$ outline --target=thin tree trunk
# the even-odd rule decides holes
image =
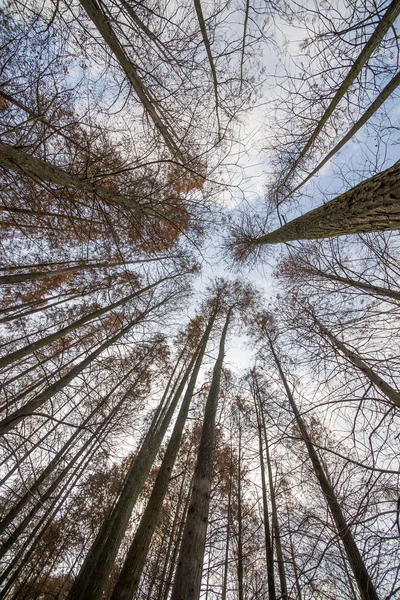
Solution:
[[[221,600],[226,600],[227,594],[228,571],[229,559],[230,534],[231,516],[231,505],[232,489],[233,469],[232,450],[231,446],[230,459],[229,482],[228,498],[227,519],[226,540],[225,549],[224,568],[223,583],[222,585]]]
[[[397,88],[400,84],[400,72],[398,72],[389,82],[380,93],[349,131],[319,163],[306,178],[297,185],[282,201],[283,202],[304,186],[343,146],[361,129]]]
[[[265,545],[267,568],[267,576],[269,600],[276,600],[276,594],[274,568],[273,547],[273,543],[271,533],[269,517],[266,479],[264,459],[262,432],[262,426],[261,417],[259,411],[262,409],[257,406],[257,397],[258,395],[257,384],[253,375],[254,401],[255,405],[258,429],[260,466],[262,490],[264,523]]]
[[[400,160],[390,168],[368,179],[323,205],[300,216],[272,232],[254,239],[252,243],[256,245],[284,243],[291,241],[309,239],[320,239],[350,234],[355,234],[380,231],[400,230]]]
[[[363,291],[374,296],[386,297],[400,301],[400,291],[393,290],[389,288],[378,286],[360,281],[355,280],[342,276],[326,272],[308,265],[303,267],[296,263],[296,267],[307,276],[312,275],[320,278],[339,283],[362,290]]]
[[[238,600],[244,600],[243,585],[243,523],[242,508],[241,475],[241,468],[242,446],[241,433],[240,412],[239,414],[239,429],[238,452],[238,479],[237,492],[238,514],[238,531],[237,554],[237,565],[238,587]]]
[[[365,375],[369,381],[379,389],[391,402],[397,406],[400,406],[400,393],[397,391],[363,361],[356,353],[351,350],[325,327],[316,317],[313,313],[308,313],[311,314],[322,335],[328,339],[334,347],[338,349],[342,355]]]
[[[327,503],[333,519],[337,528],[338,534],[342,541],[351,567],[359,588],[360,594],[363,600],[379,600],[379,597],[348,525],[343,514],[341,507],[334,490],[330,484],[326,476],[321,462],[309,436],[307,429],[298,409],[271,339],[268,333],[267,334],[269,343],[277,368],[302,437],[306,446],[315,474]]]
[[[122,569],[111,596],[111,600],[132,600],[135,596],[147,557],[152,538],[158,523],[164,499],[167,492],[170,478],[178,452],[183,431],[185,425],[194,391],[208,341],[216,316],[216,311],[214,310],[199,345],[196,362],[172,433],[154,484],[153,490],[138,528],[130,547]]]
[[[400,13],[400,0],[393,0],[380,20],[376,28],[356,59],[336,93],[318,122],[316,127],[292,166],[281,182],[280,187],[285,185],[305,157],[341,100],[345,95],[373,53],[379,46],[389,29],[393,26],[394,22]]]
[[[103,352],[110,347],[121,338],[136,324],[140,322],[153,310],[164,303],[166,299],[152,307],[132,321],[115,335],[107,340],[88,356],[55,383],[51,385],[45,390],[29,401],[24,406],[5,417],[0,423],[0,435],[6,433],[18,425],[24,419],[28,416],[30,416],[48,400],[63,389],[90,364],[95,359]]]
[[[72,587],[67,597],[71,600],[97,600],[101,597],[106,585],[135,504],[144,483],[149,473],[164,436],[191,372],[197,355],[194,354],[170,403],[162,422],[155,431],[150,428],[134,461],[127,475],[122,492],[109,518],[104,522]],[[153,422],[156,423],[162,407],[161,403],[159,409],[153,418]]]
[[[225,343],[232,307],[228,311],[220,342],[218,357],[214,367],[211,385],[207,399],[200,445],[197,460],[191,500],[182,541],[171,600],[198,600],[200,593],[202,570],[204,556],[209,506],[210,498],[213,450],[215,430],[215,422],[218,400],[222,368],[225,350]]]
[[[37,495],[43,483],[48,479],[74,442],[83,434],[90,422],[107,402],[112,395],[140,365],[145,360],[144,356],[139,363],[124,375],[106,396],[101,400],[84,420],[77,426],[75,431],[54,456],[42,473],[13,507],[0,521],[0,536],[12,522],[23,508]],[[123,404],[130,397],[141,376],[140,372],[134,382],[123,395],[111,412],[107,417],[107,421],[116,414]],[[92,436],[98,437],[105,424],[103,421],[95,430]]]
[[[260,410],[264,436],[265,447],[269,486],[271,502],[272,516],[273,538],[275,539],[277,559],[279,577],[280,581],[281,593],[280,599],[284,600],[289,600],[288,593],[284,559],[281,541],[277,507],[276,501],[275,490],[273,479],[272,468],[270,456],[268,439],[264,413],[260,405]]]
[[[290,520],[289,511],[289,507],[286,501],[286,508],[288,519],[288,533],[290,550],[292,562],[296,588],[297,594],[297,600],[302,600],[301,584],[300,581],[299,572],[296,561],[296,555],[294,549]]]
[[[136,298],[164,282],[173,279],[178,276],[176,275],[166,277],[135,292],[107,306],[87,314],[71,324],[22,348],[6,355],[0,359],[0,368],[3,368],[14,362],[18,361],[44,347],[58,340],[88,323],[93,320],[98,318]]]
[[[0,276],[0,284],[11,284],[30,281],[35,281],[40,279],[49,278],[62,275],[84,271],[115,267],[136,264],[147,263],[171,258],[167,256],[160,256],[160,257],[144,259],[131,260],[125,261],[125,260],[110,262],[112,261],[105,261],[94,263],[82,262],[77,265],[46,271],[34,271],[16,274]],[[35,268],[35,265],[29,265],[30,267]]]

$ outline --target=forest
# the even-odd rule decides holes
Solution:
[[[400,108],[400,0],[0,0],[0,600],[399,600],[400,596]]]

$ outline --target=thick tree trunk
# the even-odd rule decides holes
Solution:
[[[205,332],[199,345],[196,362],[172,433],[149,500],[129,550],[122,569],[111,596],[111,600],[132,600],[136,594],[143,569],[145,565],[152,537],[157,526],[165,496],[167,492],[170,478],[178,452],[183,431],[189,411],[190,404],[194,391],[208,341],[216,315],[215,310],[210,318]]]
[[[351,234],[355,234],[380,231],[400,230],[400,160],[390,168],[362,182],[358,185],[323,205],[293,220],[272,232],[254,239],[253,243],[257,245],[283,243],[288,241],[319,239]]]
[[[273,356],[288,399],[304,442],[316,476],[324,496],[337,529],[338,534],[342,541],[347,555],[348,560],[358,585],[362,600],[379,600],[379,597],[348,525],[343,514],[341,507],[334,490],[330,484],[325,474],[323,467],[309,435],[305,424],[298,409],[269,334],[267,334],[270,347]]]
[[[326,109],[313,132],[281,183],[280,187],[285,185],[306,156],[308,152],[313,145],[318,136],[338,105],[349,89],[373,53],[378,47],[388,31],[393,26],[394,22],[400,13],[400,0],[393,0],[380,20],[376,28],[356,59],[338,90]]]
[[[74,583],[68,595],[68,600],[99,600],[104,590],[137,499],[153,464],[161,443],[194,365],[196,354],[194,354],[177,389],[174,394],[163,419],[156,429],[151,426],[133,463],[127,475],[122,492],[111,514],[102,526]],[[156,425],[162,408],[163,400],[153,418],[153,424]]]
[[[400,407],[400,393],[384,380],[360,358],[360,356],[351,350],[335,336],[318,320],[314,314],[310,313],[311,314],[323,337],[327,338],[335,348],[339,350],[342,355],[365,375],[370,382],[374,385],[394,404]]]
[[[214,367],[211,385],[208,396],[206,405],[202,432],[195,472],[192,494],[181,547],[171,600],[198,600],[200,593],[208,517],[211,486],[212,464],[216,414],[218,401],[221,375],[225,350],[225,342],[232,309],[229,308],[220,341],[218,357]]]
[[[177,275],[166,277],[135,292],[105,307],[92,312],[86,315],[69,325],[24,347],[8,354],[0,359],[0,368],[3,368],[17,361],[21,360],[25,357],[75,331],[86,324],[123,305],[160,284],[175,277]]]
[[[20,150],[4,142],[0,142],[0,165],[6,169],[26,175],[38,182],[45,181],[59,186],[77,189],[85,194],[96,195],[109,205],[121,205],[134,211],[140,214],[150,214],[159,217],[158,213],[154,213],[149,207],[143,207],[134,200],[111,191],[99,185],[93,183],[88,179],[82,179],[75,175],[67,172],[61,168]]]

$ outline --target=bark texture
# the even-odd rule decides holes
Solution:
[[[164,499],[167,492],[170,478],[178,452],[183,431],[189,411],[190,404],[194,391],[209,337],[215,318],[215,310],[210,319],[208,325],[201,341],[195,365],[186,390],[178,416],[161,465],[149,500],[142,518],[125,560],[122,570],[112,593],[111,600],[132,600],[136,594],[143,569],[145,565],[150,544],[159,519]]]
[[[273,244],[306,239],[320,239],[344,235],[383,231],[400,230],[400,160],[390,168],[362,182],[350,190],[319,207],[293,220],[276,230],[253,240],[253,244]]]
[[[221,374],[225,350],[225,343],[231,312],[231,308],[228,312],[220,342],[218,357],[214,367],[211,385],[206,404],[203,427],[195,471],[192,494],[181,545],[171,600],[198,600],[200,595],[201,582],[208,518],[211,484],[213,450],[215,429],[215,422],[219,393]]]

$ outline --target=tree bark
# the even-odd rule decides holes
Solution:
[[[111,596],[111,600],[132,600],[135,596],[147,557],[152,537],[158,523],[164,499],[167,492],[170,478],[178,452],[183,431],[189,411],[190,404],[194,391],[208,341],[216,315],[215,309],[210,318],[206,329],[199,345],[196,362],[172,433],[149,500],[132,543],[130,547],[122,569]]]
[[[268,341],[270,348],[288,399],[304,442],[317,479],[328,506],[334,522],[337,528],[338,534],[342,541],[351,567],[359,589],[362,600],[379,600],[379,597],[348,525],[343,514],[341,507],[334,490],[330,484],[325,474],[323,467],[309,435],[305,424],[301,416],[296,404],[270,336],[267,332]]]
[[[68,595],[68,600],[97,600],[101,597],[106,585],[135,504],[144,483],[149,473],[164,436],[191,372],[196,358],[195,352],[174,394],[163,419],[156,430],[151,426],[133,463],[129,470],[120,496],[111,514],[102,526]],[[162,400],[159,409],[153,418],[153,424],[156,424],[162,408]]]
[[[283,243],[288,241],[319,239],[351,234],[396,230],[400,229],[400,160],[390,168],[368,179],[323,205],[293,220],[272,232],[254,239],[252,243],[257,245]]]
[[[232,308],[229,308],[220,341],[218,357],[214,367],[211,385],[208,396],[205,411],[202,433],[196,466],[190,505],[186,522],[180,551],[171,600],[198,600],[200,592],[210,498],[213,450],[215,429],[215,423],[218,400],[222,368],[225,350],[225,342]]]

